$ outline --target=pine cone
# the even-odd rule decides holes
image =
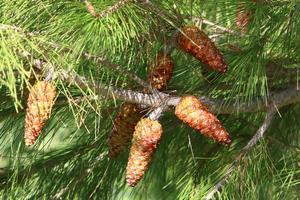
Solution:
[[[55,86],[50,83],[46,81],[39,81],[31,88],[28,99],[27,103],[27,107],[25,119],[25,132],[24,136],[25,140],[25,144],[28,146],[34,144],[37,138],[41,132],[44,125],[46,121],[50,116],[52,108],[55,102],[56,95],[56,91]]]
[[[175,113],[179,119],[180,119],[186,123],[191,127],[199,131],[204,135],[208,137],[212,138],[217,141],[224,144],[230,144],[231,140],[229,134],[221,124],[219,120],[213,114],[209,112],[205,105],[200,102],[196,97],[192,96],[186,96],[181,98],[180,103],[176,106]]]
[[[158,121],[154,121],[148,118],[140,120],[136,126],[135,131],[133,137],[132,144],[128,161],[126,176],[126,178],[128,185],[133,187],[140,181],[148,167],[153,153],[160,139],[162,132],[162,126]]]
[[[204,32],[200,30],[195,26],[187,26],[182,28],[182,33],[184,34],[180,34],[178,40],[179,47],[184,51],[191,54],[192,55],[210,68],[217,71],[225,73],[227,69],[227,66],[225,62],[221,53],[210,39]]]
[[[130,142],[132,138],[135,126],[143,115],[144,114],[137,104],[128,103],[124,103],[121,107],[119,111],[119,112],[114,120],[113,127],[112,131],[108,140],[109,150],[109,156],[111,157],[115,157],[119,155],[123,150]]]
[[[166,88],[167,84],[170,80],[172,77],[174,63],[170,55],[164,54],[158,54],[156,58],[155,62],[150,65],[150,70],[148,78],[148,82],[155,88],[159,90],[162,90]]]
[[[237,27],[241,30],[241,33],[244,34],[247,32],[250,21],[252,14],[252,12],[248,10],[246,10],[245,6],[242,4],[241,3],[238,7],[238,9],[236,15],[236,23]]]

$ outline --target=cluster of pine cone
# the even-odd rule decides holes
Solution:
[[[117,156],[131,143],[131,146],[128,161],[126,175],[126,180],[129,186],[135,186],[142,178],[148,167],[154,152],[160,140],[163,131],[160,122],[143,116],[147,114],[136,104],[124,103],[121,107],[113,123],[113,127],[108,141],[109,147],[109,155],[113,158]],[[192,128],[198,131],[204,135],[226,145],[232,143],[228,133],[217,118],[207,108],[201,101],[194,96],[184,96],[175,109],[175,115],[181,120],[186,123]],[[194,26],[187,26],[182,28],[181,33],[177,38],[177,45],[181,50],[190,54],[199,60],[209,68],[222,73],[226,72],[227,66],[220,52],[213,42],[209,38],[205,33]],[[150,64],[148,78],[149,84],[158,90],[163,91],[172,77],[174,62],[169,54],[158,54],[154,62]]]
[[[148,118],[144,118],[145,113],[139,105],[130,103],[124,103],[121,107],[113,123],[113,127],[108,141],[109,147],[109,156],[113,158],[117,156],[131,143],[131,147],[127,167],[126,178],[128,185],[135,186],[143,176],[148,167],[152,156],[160,140],[163,130],[159,121]],[[55,86],[47,81],[38,81],[31,89],[28,99],[25,120],[25,132],[24,136],[26,145],[33,145],[40,134],[45,123],[50,116],[53,105],[57,96]],[[179,119],[186,123],[192,128],[198,131],[204,135],[224,144],[230,144],[231,142],[229,135],[216,116],[211,113],[201,101],[194,96],[184,96],[176,107],[175,114]],[[177,39],[178,48],[192,55],[210,68],[219,72],[226,72],[227,66],[220,52],[215,45],[206,34],[194,26],[187,26],[182,28],[181,33]],[[154,62],[150,64],[148,79],[149,84],[158,90],[162,91],[166,89],[168,83],[172,77],[174,62],[170,55],[165,53],[158,54]]]

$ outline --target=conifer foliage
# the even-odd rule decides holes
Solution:
[[[130,0],[85,0],[81,1],[67,0],[0,0],[0,199],[97,199],[144,200],[151,199],[178,200],[218,199],[222,200],[251,199],[299,199],[300,95],[300,2],[292,0],[195,0],[191,1],[155,0],[136,1]]]

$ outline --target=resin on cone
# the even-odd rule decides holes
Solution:
[[[182,28],[182,33],[179,35],[178,40],[178,44],[181,49],[186,52],[189,53],[206,65],[210,68],[217,71],[222,73],[226,72],[227,68],[227,66],[221,53],[217,48],[215,45],[207,35],[202,31],[195,26],[186,26]]]
[[[111,157],[115,157],[119,155],[130,142],[131,142],[135,126],[143,115],[143,111],[139,108],[137,104],[129,103],[124,103],[121,107],[113,123],[113,127],[112,131],[108,140],[109,150],[109,156]]]
[[[145,118],[140,120],[136,126],[132,141],[132,145],[130,151],[127,168],[126,175],[126,180],[129,186],[134,186],[143,178],[144,174],[147,169],[152,157],[153,153],[157,146],[161,137],[162,131],[162,126],[158,121],[154,121],[148,118]]]
[[[172,77],[174,63],[170,55],[164,54],[158,54],[154,63],[151,64],[150,67],[148,79],[148,82],[155,88],[159,90],[162,90],[166,88],[168,83]]]
[[[178,118],[186,123],[191,127],[196,130],[200,131],[202,134],[215,140],[226,145],[231,143],[231,140],[229,135],[225,128],[223,127],[221,123],[216,117],[216,116],[209,112],[205,105],[199,100],[194,96],[186,96],[181,98],[180,103],[176,106],[175,113]]]
[[[56,97],[56,90],[55,86],[50,83],[46,81],[39,81],[31,88],[28,99],[25,120],[25,131],[24,135],[25,143],[28,146],[34,144],[37,138],[41,132],[46,121],[50,117],[51,111],[55,101]]]

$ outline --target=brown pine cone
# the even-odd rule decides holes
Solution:
[[[242,4],[241,3],[238,7],[238,9],[236,15],[236,24],[237,26],[240,30],[242,34],[245,34],[247,32],[251,17],[252,17],[252,12],[248,10],[246,10],[245,6]]]
[[[210,68],[217,71],[222,73],[226,72],[227,68],[227,66],[222,55],[215,45],[206,34],[195,26],[186,26],[182,28],[182,34],[179,35],[178,42],[179,47],[184,51],[191,54],[192,55]]]
[[[144,175],[145,171],[147,170],[153,154],[161,137],[162,131],[162,126],[158,121],[154,121],[148,118],[140,120],[137,125],[136,125],[129,156],[126,175],[126,180],[129,186],[134,186],[141,180]]]
[[[215,45],[206,34],[195,26],[186,26],[182,28],[182,34],[179,35],[178,42],[180,48],[184,51],[191,54],[192,55],[210,68],[219,72],[226,72],[227,68],[227,66],[222,55]]]
[[[129,103],[124,103],[121,107],[113,123],[113,127],[112,131],[108,140],[109,150],[109,156],[111,157],[115,157],[119,155],[130,142],[131,142],[135,126],[143,115],[144,114],[137,104]]]
[[[186,96],[181,98],[180,103],[176,106],[175,113],[177,117],[186,123],[191,127],[194,129],[199,131],[204,135],[224,144],[230,144],[231,140],[229,135],[225,128],[222,126],[220,121],[213,114],[209,112],[205,105],[200,102],[195,96]]]
[[[155,88],[159,90],[161,90],[165,89],[168,83],[172,77],[174,63],[170,55],[164,54],[158,54],[154,63],[151,64],[150,67],[148,78],[148,82]]]
[[[28,146],[34,144],[37,138],[41,132],[44,125],[47,119],[49,119],[53,105],[54,105],[56,97],[56,90],[55,86],[50,83],[46,81],[39,81],[31,88],[28,99],[25,120],[25,131],[24,135],[25,143]]]

